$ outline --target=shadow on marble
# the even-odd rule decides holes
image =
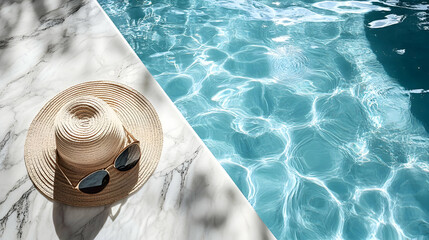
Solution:
[[[67,205],[57,202],[53,202],[53,211],[52,213],[53,221],[56,233],[59,239],[95,239],[98,234],[102,229],[108,218],[114,223],[121,211],[123,206],[126,205],[127,198],[124,199],[109,205],[94,207],[76,207]]]
[[[54,202],[53,209],[53,220],[56,232],[59,239],[94,239],[97,235],[104,225],[111,211],[110,206],[91,207],[89,208],[76,207],[70,206],[56,202]]]
[[[2,0],[0,3],[0,49],[5,49],[14,45],[20,41],[31,39],[44,39],[38,43],[44,42],[41,47],[45,47],[45,57],[50,55],[59,49],[63,52],[68,51],[71,43],[69,40],[70,36],[70,32],[65,28],[61,29],[62,33],[48,36],[49,38],[44,37],[38,38],[40,34],[53,27],[62,24],[68,16],[72,15],[85,5],[85,0],[58,0],[54,1],[50,0],[24,1],[26,0]],[[2,52],[0,54],[0,64],[6,67],[13,64],[13,59],[9,59],[9,55]],[[25,33],[21,31],[22,25],[26,25],[28,29]]]
[[[205,175],[201,174],[197,174],[194,178],[191,184],[190,191],[183,199],[184,210],[189,213],[188,216],[188,221],[190,226],[197,224],[197,225],[201,225],[205,228],[210,229],[210,228],[214,229],[223,227],[226,223],[230,213],[234,210],[229,207],[234,205],[236,196],[233,194],[232,189],[225,189],[225,193],[217,194],[224,196],[221,201],[217,200],[218,208],[208,208],[216,197],[214,192],[210,191],[209,185],[210,185]],[[223,202],[226,204],[219,204]]]
[[[213,185],[205,174],[196,174],[193,178],[187,193],[183,198],[183,201],[178,205],[183,204],[182,214],[186,216],[186,226],[198,229],[203,229],[207,232],[215,232],[222,231],[230,226],[225,225],[234,225],[233,214],[238,210],[233,207],[240,205],[240,196],[237,191],[238,190],[231,187],[226,187],[220,192],[213,192]],[[254,239],[266,240],[270,239],[271,234],[262,221],[258,221],[254,226]],[[196,232],[190,229],[189,232]],[[187,235],[192,237],[192,234]]]

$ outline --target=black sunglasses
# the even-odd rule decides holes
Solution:
[[[116,157],[113,163],[106,168],[95,171],[89,174],[80,180],[76,186],[74,186],[66,175],[62,170],[58,164],[57,165],[59,169],[70,185],[75,189],[79,190],[84,193],[90,194],[94,194],[99,192],[103,190],[107,185],[109,183],[110,177],[108,170],[113,166],[115,168],[120,171],[127,171],[133,168],[137,164],[141,157],[141,152],[139,144],[140,142],[134,138],[134,136],[123,127],[127,135],[127,142],[129,142],[120,152]],[[58,152],[57,155],[58,158]]]

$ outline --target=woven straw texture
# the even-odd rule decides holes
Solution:
[[[118,201],[139,189],[153,173],[160,159],[162,149],[163,135],[160,121],[155,110],[148,100],[134,89],[118,83],[106,81],[93,81],[76,85],[60,93],[48,102],[40,111],[31,124],[28,133],[25,144],[24,155],[27,170],[31,180],[39,191],[48,198],[69,205],[87,207],[105,205]],[[102,191],[96,194],[87,194],[73,188],[62,174],[58,168],[59,165],[74,186],[84,177],[90,173],[108,166],[112,164],[115,157],[125,145],[127,139],[124,127],[140,142],[142,156],[138,164],[131,170],[124,172],[119,171],[114,168],[109,168],[110,182]]]

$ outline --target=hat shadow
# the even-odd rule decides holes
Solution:
[[[59,178],[63,177],[57,166],[55,170],[54,192],[53,213],[52,212],[53,221],[56,233],[59,239],[94,239],[103,227],[108,217],[113,221],[117,218],[123,205],[127,200],[130,195],[114,203],[106,205],[93,207],[80,207],[64,204],[55,200],[61,191],[58,190],[59,187],[57,183]],[[120,204],[119,208],[114,215],[112,212],[112,206]],[[131,179],[136,182],[138,177],[137,171],[131,171],[134,173]],[[127,188],[131,191],[133,184],[124,187]],[[135,167],[139,168],[139,162]]]
[[[53,211],[53,220],[56,232],[59,239],[94,239],[98,234],[104,225],[110,212],[111,207],[109,205],[105,206],[95,207],[76,207],[56,202],[54,202]]]

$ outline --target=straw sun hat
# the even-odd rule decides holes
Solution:
[[[125,197],[139,189],[148,179],[154,171],[160,159],[163,140],[163,135],[160,121],[154,108],[148,100],[134,89],[118,83],[105,81],[92,81],[73,86],[60,93],[50,100],[40,111],[30,125],[24,148],[25,153],[24,157],[28,173],[36,188],[46,197],[72,206],[98,206],[112,203]],[[82,182],[85,177],[103,169],[108,169],[108,182],[102,190],[96,193],[86,193],[80,190]],[[115,158],[119,157],[131,141],[133,145],[138,145],[138,155],[135,165],[126,171],[117,170]]]

